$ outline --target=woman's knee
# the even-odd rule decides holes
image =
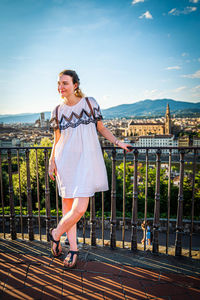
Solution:
[[[75,201],[75,205],[72,208],[74,211],[75,212],[80,215],[83,216],[86,211],[88,206],[89,198],[78,198],[78,201]]]
[[[81,216],[84,215],[84,214],[87,209],[87,207],[81,205],[81,206],[74,207],[74,209],[73,209],[75,213],[76,213]]]

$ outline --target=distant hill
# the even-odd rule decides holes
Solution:
[[[175,114],[177,116],[193,116],[197,115],[200,116],[200,102],[196,103],[187,102],[181,101],[177,101],[170,99],[165,99],[151,100],[147,99],[147,100],[140,101],[130,104],[124,104],[116,106],[106,109],[102,109],[102,113],[105,119],[127,117],[127,118],[134,117],[138,117],[145,116],[143,117],[163,116],[165,115],[167,103],[169,104],[171,114]],[[33,123],[40,118],[40,113],[23,113],[25,114],[7,115],[0,115],[0,122],[7,123]],[[45,112],[45,119],[50,119],[51,112]]]
[[[21,114],[5,115],[0,115],[0,123],[11,123],[33,123],[40,118],[40,113],[25,113]],[[51,112],[45,112],[45,119],[50,119]]]
[[[187,102],[181,101],[177,101],[170,99],[164,99],[152,100],[146,99],[148,100],[140,101],[135,103],[129,104],[124,104],[109,108],[110,109],[103,110],[103,115],[104,113],[105,118],[127,117],[150,116],[148,117],[155,116],[163,116],[165,115],[167,103],[169,104],[171,114],[180,115],[185,115],[199,113],[200,116],[200,102],[196,103]]]

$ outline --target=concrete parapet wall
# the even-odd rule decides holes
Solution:
[[[191,221],[189,220],[184,219],[183,222],[183,232],[186,234],[190,232],[191,225]],[[161,217],[160,222],[159,230],[162,232],[166,232],[167,228],[167,219],[162,219]],[[170,219],[170,233],[172,233],[176,231],[176,219]],[[194,228],[193,232],[196,233],[200,233],[200,221],[194,221]],[[131,230],[131,219],[126,217],[125,222],[125,229],[127,230]],[[123,224],[123,222],[122,218],[118,218],[117,217],[116,222],[117,229],[121,229]],[[110,229],[110,218],[108,218],[104,220],[104,228],[105,230]],[[23,226],[24,230],[27,230],[28,224],[28,218],[27,216],[23,216]],[[99,229],[102,227],[102,219],[100,218],[96,218],[96,228]],[[41,216],[41,227],[44,228],[46,227],[46,218],[45,216]],[[16,227],[20,227],[20,217],[21,216],[17,215],[15,217],[15,221]],[[6,228],[8,228],[10,223],[10,218],[7,214],[5,217],[5,224]],[[33,216],[33,227],[38,226],[38,216]],[[56,223],[56,217],[52,215],[51,220],[52,226],[57,224]],[[86,218],[85,225],[88,230],[90,227],[90,220]],[[143,221],[143,219],[138,219],[138,230],[142,230],[141,228],[141,224]],[[83,219],[81,219],[78,223],[78,227],[81,228],[83,227]],[[153,227],[153,218],[148,218],[151,227]],[[3,219],[1,215],[0,220],[0,227],[3,228],[3,222],[2,224]]]

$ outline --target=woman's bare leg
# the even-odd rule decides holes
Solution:
[[[70,228],[77,223],[84,214],[87,209],[89,200],[89,197],[80,197],[78,198],[74,198],[74,199],[71,210],[66,214],[63,216],[58,225],[52,232],[53,237],[55,240],[59,240],[63,233],[68,232]],[[56,249],[56,244],[55,247]]]
[[[70,246],[70,250],[77,251],[77,225],[75,224],[67,231],[66,232],[67,236]],[[72,198],[62,198],[62,212],[64,217],[72,208],[73,203],[74,199]]]

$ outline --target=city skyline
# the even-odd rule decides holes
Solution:
[[[200,99],[200,38],[198,33],[200,29],[200,0],[165,1],[153,0],[96,1],[38,0],[20,1],[1,0],[0,7],[1,41],[0,93],[1,95],[0,114],[39,112],[52,110],[60,101],[57,91],[57,73],[66,68],[75,69],[80,77],[82,90],[86,95],[95,97],[103,109],[121,104],[132,103],[146,99],[172,98],[172,99],[197,103]]]

